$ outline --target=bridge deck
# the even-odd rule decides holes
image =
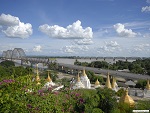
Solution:
[[[108,71],[109,73],[109,74],[113,76],[120,77],[127,79],[132,79],[137,80],[141,79],[145,80],[150,79],[150,76],[148,75],[143,75],[130,73],[122,72],[111,70],[107,71],[109,70],[96,68],[88,67],[80,66],[68,64],[58,63],[59,66],[67,67],[71,69],[83,70],[83,68],[86,70],[91,71],[95,73],[102,74],[100,73],[107,75]]]

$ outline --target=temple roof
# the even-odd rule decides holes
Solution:
[[[135,86],[136,85],[133,81],[129,80],[131,81],[127,81],[125,84],[129,86]]]

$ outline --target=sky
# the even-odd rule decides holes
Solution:
[[[15,48],[21,48],[25,51],[26,55],[54,56],[81,56],[104,57],[150,57],[150,0],[0,0],[0,55],[3,51],[12,50]]]

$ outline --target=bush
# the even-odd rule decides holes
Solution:
[[[97,93],[99,96],[100,97],[99,108],[103,110],[101,111],[104,111],[106,113],[111,113],[112,110],[117,107],[117,99],[115,98],[116,94],[115,96],[115,91],[114,91],[110,89],[106,88],[104,89],[96,89],[99,91]]]
[[[150,100],[142,100],[138,101],[136,108],[136,109],[141,110],[149,110],[150,108]]]
[[[138,88],[146,89],[145,88],[146,84],[147,84],[146,80],[138,80],[138,82],[137,82],[135,87]]]
[[[125,90],[122,88],[120,89],[116,92],[116,95],[120,97],[124,94],[125,94]]]
[[[16,66],[15,65],[15,63],[13,61],[5,60],[7,61],[2,61],[0,64],[1,66],[9,68],[8,67]]]

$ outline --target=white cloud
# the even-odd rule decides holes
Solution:
[[[148,3],[150,3],[150,0],[145,1]]]
[[[0,19],[0,24],[2,27],[2,31],[7,37],[14,38],[25,38],[29,37],[32,33],[32,25],[30,23],[26,23],[26,24],[22,22],[21,23],[18,17],[16,17],[12,16],[8,14],[9,15],[1,14]],[[3,27],[3,26],[7,26],[5,27],[4,28],[6,28],[7,29],[3,29]]]
[[[25,24],[21,22],[20,21],[19,25],[13,26],[8,27],[7,29],[2,31],[5,35],[9,37],[12,37],[17,38],[15,37],[20,38],[25,38],[29,37],[32,33],[32,25],[28,23],[26,24]]]
[[[89,47],[85,45],[68,45],[70,46],[65,46],[59,50],[61,50],[61,52],[65,53],[74,54],[78,54],[76,53],[80,54],[84,54],[83,53],[88,51],[89,49]]]
[[[146,43],[144,44],[139,44],[134,46],[132,51],[135,52],[144,52],[142,51],[148,52],[150,49],[150,44]]]
[[[80,49],[78,50],[84,51],[88,51],[89,49],[89,47],[84,45],[85,46],[81,46],[77,47]]]
[[[114,29],[115,29],[119,36],[124,37],[134,37],[138,34],[134,32],[130,29],[125,29],[125,26],[123,24],[119,23],[118,23],[114,25]]]
[[[120,45],[115,41],[111,41],[109,42],[105,42],[106,44],[106,46],[111,47],[116,47]]]
[[[97,50],[99,53],[111,53],[109,54],[116,53],[122,51],[122,50],[119,44],[115,41],[108,41],[110,42],[105,42],[105,44],[100,46]]]
[[[9,15],[3,14],[1,14],[0,17],[0,25],[9,26],[11,26],[18,25],[20,21],[18,17],[15,17],[8,14]]]
[[[145,6],[144,8],[143,6],[141,12],[150,12],[150,6]]]
[[[106,52],[113,52],[112,49],[108,48],[105,44],[104,46],[100,46],[100,48],[98,48],[98,51],[100,51],[103,52],[101,51]]]
[[[74,53],[75,52],[74,48],[75,50],[75,47],[71,45],[72,46],[66,46],[61,49],[63,52],[68,53]]]
[[[67,38],[71,39],[70,38],[74,39],[89,38],[93,38],[93,35],[92,28],[88,27],[84,29],[81,25],[81,23],[79,20],[75,22],[71,25],[69,25],[65,28],[57,25],[51,26],[50,26],[46,24],[39,26],[39,30],[49,36],[49,37],[60,38],[69,39]]]
[[[79,45],[89,45],[93,44],[93,41],[90,39],[83,39],[79,40],[75,40],[75,43]]]
[[[37,52],[41,52],[42,50],[40,49],[42,49],[41,45],[38,45],[34,47],[33,50],[33,51]]]

